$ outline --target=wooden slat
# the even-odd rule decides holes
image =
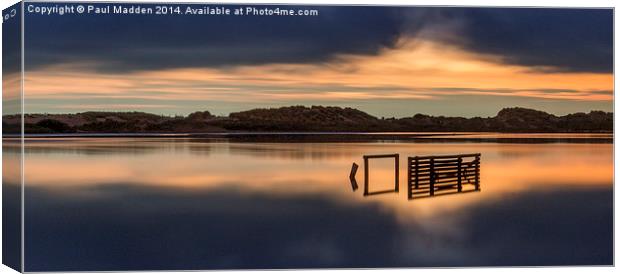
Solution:
[[[415,158],[415,164],[416,174],[414,175],[415,185],[416,189],[419,185],[419,176],[417,171],[419,166],[419,160],[416,156]],[[409,174],[408,176],[410,176]]]
[[[430,181],[430,194],[431,196],[434,195],[434,180],[435,182],[434,174],[435,173],[431,172]],[[430,162],[431,168],[432,171],[434,168],[434,160],[435,159],[431,158],[431,164]]]
[[[369,162],[367,157],[365,157],[363,158],[364,162],[364,194],[365,196],[368,195],[369,191]]]
[[[436,180],[435,184],[438,185],[436,184],[447,183],[454,183],[458,182],[458,178],[454,177],[450,178],[445,178]]]
[[[436,165],[433,167],[434,169],[445,168],[454,168],[458,167],[458,161],[457,163],[449,164]],[[426,171],[431,170],[431,167],[430,166],[426,166],[424,167],[418,166],[417,170],[420,171]],[[461,167],[464,168],[471,168],[479,166],[478,164],[472,164],[470,165],[466,164],[462,164]],[[411,166],[414,167],[416,166]]]
[[[435,163],[450,163],[457,162],[458,160],[458,158],[439,158],[441,159],[434,158],[430,158],[433,159]],[[429,163],[430,161],[430,159],[425,161],[421,161],[419,162],[425,163]]]
[[[456,172],[458,167],[456,165],[454,166],[449,167],[445,167],[435,168],[434,172],[439,173],[443,171],[446,172],[454,171]]]
[[[408,168],[408,181],[414,182],[408,189],[410,199],[415,198],[465,192],[478,191],[480,183],[480,153],[473,154],[448,155],[434,156],[422,156],[410,157],[407,164]],[[465,190],[464,186],[470,186]],[[473,184],[474,190],[470,189]]]
[[[382,158],[394,158],[398,157],[399,154],[380,154],[376,155],[364,155],[363,158],[365,159]]]
[[[462,179],[463,175],[462,170],[462,158],[459,158],[457,170],[457,190],[458,192],[462,192]]]
[[[456,180],[451,181],[437,182],[433,185],[435,186],[446,185],[458,185],[458,181]],[[418,188],[429,187],[430,187],[430,184],[422,184],[418,186]],[[472,183],[463,183],[463,185],[474,185],[473,181]]]
[[[389,193],[394,193],[398,192],[392,189],[388,189],[390,190],[383,190],[370,192],[365,195],[375,195]]]
[[[407,160],[407,191],[408,199],[411,199],[412,197],[411,189],[412,187],[413,181],[410,175],[412,171],[412,166],[408,163],[411,163],[412,159],[412,157],[408,157]]]
[[[438,164],[439,163],[435,163],[434,167],[436,168],[441,167],[445,167],[456,166],[458,165],[458,161],[455,162]],[[430,169],[430,164],[423,164],[425,165],[420,165],[419,164],[418,169]]]
[[[444,195],[461,194],[475,192],[480,191],[478,190],[472,189],[474,190],[464,190],[461,192],[447,192],[439,193],[435,195],[432,196],[428,195],[422,195],[414,196],[413,199],[417,199],[435,197]],[[418,194],[422,194],[424,193],[420,193]]]
[[[444,165],[449,165],[451,164],[456,165],[458,162],[458,157],[457,159],[445,160],[435,160],[434,162],[435,166]],[[428,168],[430,165],[430,160],[423,161],[419,160],[418,159],[418,163],[419,167]],[[477,163],[476,159],[471,161],[462,161],[462,165],[476,164]],[[412,162],[408,163],[413,166],[415,164]]]
[[[460,178],[452,177],[450,178],[444,178],[438,179],[434,182],[436,183],[453,182],[458,182],[458,179]],[[469,180],[465,178],[461,178],[461,183],[464,184],[475,184],[475,182],[473,178],[470,180]],[[418,184],[418,186],[430,185],[430,180],[426,180],[428,181],[420,181]]]
[[[417,156],[418,159],[440,159],[451,158],[455,158],[462,157],[460,158],[470,157],[474,157],[478,156],[478,157],[482,154],[478,153],[474,153],[476,154],[464,154],[450,155],[446,155],[428,156]]]
[[[451,169],[443,168],[438,170],[434,173],[444,173],[457,172],[458,170],[458,168],[456,167],[454,168],[449,168]],[[427,171],[414,172],[409,176],[415,176],[416,174],[421,177],[427,175],[428,175],[432,172],[429,170]],[[470,168],[463,168],[461,169],[462,173],[472,173],[476,172],[477,168],[472,167]]]
[[[355,163],[353,163],[352,166],[350,174],[350,181],[352,188],[353,192],[354,191],[358,189],[358,184],[355,177],[357,171],[359,166]]]
[[[399,192],[399,179],[400,175],[399,170],[400,158],[399,154],[395,154],[395,188],[395,192]]]
[[[457,180],[452,182],[443,182],[439,183],[439,182],[434,184],[435,188],[449,186],[458,186]],[[417,188],[420,189],[430,189],[430,184],[424,184],[426,185],[421,185]],[[474,186],[474,184],[469,184],[465,183],[467,184],[462,184],[465,186],[470,185]]]
[[[477,155],[476,157],[476,161],[478,164],[476,165],[475,182],[475,188],[476,190],[480,190],[479,184],[480,184],[480,165],[479,166],[480,159],[480,155]]]

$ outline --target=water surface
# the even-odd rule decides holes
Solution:
[[[339,267],[393,267],[612,264],[613,232],[613,146],[609,136],[553,135],[534,136],[483,134],[474,138],[449,138],[418,140],[377,140],[361,142],[256,142],[226,138],[160,137],[76,138],[71,136],[27,139],[25,161],[25,213],[26,271],[67,270],[138,270]],[[482,153],[481,192],[412,200],[406,199],[406,156],[469,153]],[[401,154],[401,192],[363,197],[363,174],[358,173],[357,179],[362,188],[352,192],[348,177],[352,162],[363,164],[362,155],[396,153]],[[381,189],[393,185],[393,162],[372,161],[371,187]],[[17,153],[19,148],[8,146],[6,152]],[[530,142],[511,142],[516,137]]]

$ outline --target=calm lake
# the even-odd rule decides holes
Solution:
[[[315,267],[328,268],[564,265],[613,264],[613,147],[611,134],[477,134],[391,140],[272,142],[268,140],[252,141],[247,139],[174,137],[150,138],[131,137],[105,138],[81,138],[63,137],[27,139],[25,151],[25,271],[112,270],[133,270],[297,268]],[[406,156],[438,154],[481,153],[481,192],[408,200],[406,192]],[[363,155],[400,153],[400,192],[363,197]],[[393,187],[393,159],[376,159],[370,164],[371,188],[382,189]],[[349,174],[353,161],[361,166],[356,177],[361,189],[352,191]],[[19,153],[19,147],[5,144],[5,153]]]

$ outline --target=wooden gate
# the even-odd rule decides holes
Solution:
[[[392,192],[399,193],[399,154],[384,154],[380,155],[363,155],[364,163],[364,196],[370,195],[381,194]],[[379,158],[394,158],[394,170],[395,176],[394,189],[370,192],[369,189],[369,159],[376,159]]]
[[[424,156],[408,157],[407,165],[408,169],[408,198],[410,199],[465,192],[480,191],[480,159],[481,153],[475,154],[448,155],[440,156]]]

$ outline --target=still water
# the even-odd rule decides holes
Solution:
[[[612,264],[613,232],[613,145],[609,136],[559,135],[505,135],[489,134],[460,140],[456,137],[418,141],[312,142],[259,142],[198,138],[35,138],[26,140],[25,171],[25,271],[68,270],[138,270],[339,267],[397,267]],[[481,192],[412,200],[406,199],[406,156],[452,154],[482,153]],[[400,153],[400,192],[363,197],[363,154]],[[372,160],[370,172],[372,189],[393,188],[393,160]],[[353,161],[362,166],[356,177],[361,188],[353,192],[348,176]],[[18,149],[6,148],[5,153],[17,153]]]

